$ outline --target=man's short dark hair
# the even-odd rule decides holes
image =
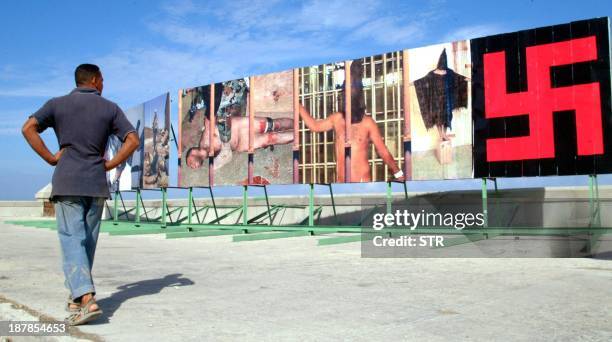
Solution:
[[[88,83],[93,77],[97,77],[101,75],[100,69],[97,65],[91,64],[80,64],[75,70],[75,82],[77,86],[83,84]]]

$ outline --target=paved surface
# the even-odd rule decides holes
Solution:
[[[111,236],[101,234],[94,275],[97,282],[98,300],[107,317],[92,325],[81,327],[80,332],[111,341],[155,340],[160,341],[241,340],[414,340],[437,341],[477,340],[482,341],[612,341],[612,261],[588,259],[362,259],[358,243],[317,247],[315,237],[233,243],[230,236],[167,240],[162,236]],[[63,305],[67,292],[63,289],[59,245],[54,231],[0,224],[0,295],[40,313],[59,319],[64,317]],[[0,306],[0,319],[8,319],[10,306]]]

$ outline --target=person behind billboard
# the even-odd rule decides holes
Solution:
[[[63,259],[63,268],[65,276],[65,284],[70,291],[66,309],[72,313],[65,320],[70,325],[78,325],[87,323],[101,316],[103,312],[96,303],[94,297],[96,292],[91,274],[105,199],[110,197],[106,176],[106,171],[113,169],[128,159],[140,144],[139,139],[134,129],[119,106],[101,96],[103,88],[103,78],[99,67],[92,64],[81,64],[75,70],[76,88],[67,95],[50,99],[24,123],[22,133],[26,140],[37,154],[49,164],[56,167],[53,174],[51,199],[55,204],[57,227]],[[54,154],[49,151],[39,134],[49,127],[53,128],[57,137],[60,150]],[[111,160],[104,160],[104,154],[108,139],[112,135],[119,137],[123,143],[120,149]]]
[[[371,175],[370,166],[368,160],[368,153],[370,144],[374,144],[376,151],[383,161],[391,170],[396,180],[403,181],[405,177],[385,144],[378,126],[371,116],[366,115],[366,107],[362,83],[363,67],[361,60],[356,60],[351,63],[350,71],[351,75],[351,124],[351,163],[350,167],[351,181],[360,182],[371,182]],[[343,161],[345,157],[344,144],[346,132],[344,112],[335,112],[323,119],[314,119],[302,104],[300,107],[300,116],[310,131],[317,132],[335,131],[335,150],[337,170],[337,182],[346,182]]]

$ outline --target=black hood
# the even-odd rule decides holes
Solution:
[[[436,69],[441,70],[448,70],[447,59],[446,49],[443,49],[443,50],[439,58],[438,63]]]

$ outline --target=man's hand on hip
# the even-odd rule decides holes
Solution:
[[[140,145],[140,141],[138,135],[134,132],[128,133],[119,150],[114,157],[110,160],[106,160],[104,164],[106,172],[113,169],[129,158],[132,154]]]
[[[56,166],[60,159],[64,151],[64,148],[61,149],[51,157],[51,159],[47,161],[51,166]]]
[[[112,165],[111,161],[107,160],[105,160],[104,165],[105,171],[109,171],[115,168],[117,166]]]

